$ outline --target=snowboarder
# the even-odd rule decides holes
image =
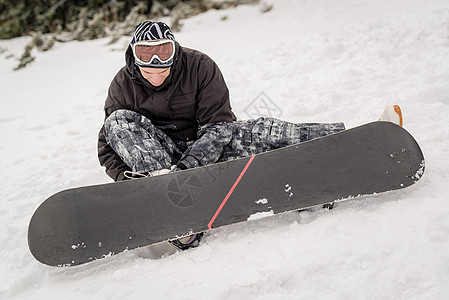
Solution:
[[[228,89],[222,74],[215,62],[204,53],[181,46],[175,39],[169,27],[163,22],[146,21],[137,25],[132,39],[125,53],[126,64],[116,75],[110,85],[105,105],[105,122],[99,133],[98,154],[101,165],[106,168],[106,172],[113,180],[117,181],[178,171],[254,154],[294,144],[341,131],[345,129],[344,123],[315,123],[295,124],[272,118],[266,117],[251,120],[237,121],[231,109]],[[171,243],[181,249],[197,246],[202,235],[198,234]]]

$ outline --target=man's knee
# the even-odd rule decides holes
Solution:
[[[143,116],[138,113],[129,110],[121,109],[113,112],[106,118],[105,123],[105,128],[107,127],[124,125],[129,124],[129,123],[138,121],[138,120]]]
[[[123,109],[119,109],[112,112],[108,118],[117,118],[119,119],[124,118],[128,116],[134,114],[138,114],[130,110]]]

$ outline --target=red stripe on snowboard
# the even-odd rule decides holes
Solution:
[[[235,189],[247,170],[254,159],[255,157],[255,155],[253,155],[249,160],[237,179],[231,188],[219,207],[212,218],[208,224],[208,228],[211,229],[212,229],[212,225],[224,206],[232,194]]]

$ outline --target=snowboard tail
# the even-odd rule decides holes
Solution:
[[[331,203],[352,197],[400,189],[411,185],[420,179],[424,171],[424,157],[414,138],[403,128],[388,122],[375,122],[310,141],[248,157],[154,177],[71,189],[60,192],[47,199],[38,207],[29,224],[28,241],[31,252],[38,261],[52,266],[77,265],[132,249],[178,238],[187,235],[264,216]]]

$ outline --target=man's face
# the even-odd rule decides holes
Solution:
[[[162,85],[165,80],[170,74],[170,67],[168,68],[161,68],[141,67],[139,66],[140,71],[143,77],[148,81],[154,86],[158,86]]]

